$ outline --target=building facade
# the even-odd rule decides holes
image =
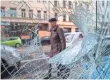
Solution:
[[[34,26],[39,23],[43,25],[40,28],[39,34],[41,36],[39,37],[48,36],[51,34],[47,31],[49,27],[49,24],[48,19],[52,17],[54,17],[58,19],[58,25],[61,27],[67,32],[75,31],[77,29],[74,24],[70,21],[69,14],[72,10],[73,6],[73,4],[72,0],[71,1],[67,0],[58,0],[60,1],[54,0],[49,1],[45,0],[30,0],[26,1],[20,0],[22,1],[1,1],[1,25],[3,25],[7,26],[7,27],[10,31],[11,35],[15,36],[18,35],[16,36],[22,35],[21,32],[26,35],[28,35],[25,32],[28,26],[28,28],[29,28]]]
[[[74,6],[75,7],[74,3],[75,5],[75,1],[73,0],[53,0],[49,2],[51,8],[50,9],[50,15],[58,19],[58,22],[59,26],[63,28],[65,30],[63,31],[69,32],[78,30],[77,29],[77,27],[73,24],[75,23],[71,22],[70,15],[73,10]]]

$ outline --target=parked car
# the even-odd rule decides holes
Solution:
[[[1,39],[1,44],[11,46],[16,47],[20,47],[22,44],[22,42],[20,38],[18,37],[6,37],[8,38]]]
[[[0,45],[1,55],[1,78],[4,78],[13,74],[13,72],[14,72],[20,68],[20,60],[21,58],[19,53],[15,48],[3,45]]]
[[[68,47],[72,45],[73,43],[79,39],[82,39],[83,37],[83,36],[82,32],[73,32],[69,33],[64,33],[66,41],[66,47]]]
[[[42,37],[41,40],[41,44],[46,45],[46,44],[50,44],[50,37],[48,36],[44,36],[46,37]]]

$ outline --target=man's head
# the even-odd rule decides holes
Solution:
[[[56,18],[52,18],[50,19],[49,20],[49,21],[51,25],[51,27],[55,27],[57,23],[57,19]]]

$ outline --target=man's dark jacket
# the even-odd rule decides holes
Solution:
[[[50,56],[52,57],[60,52],[66,48],[66,43],[63,30],[64,29],[60,28],[58,25],[53,28],[52,27],[50,31],[51,31],[50,41],[51,43],[51,52]]]

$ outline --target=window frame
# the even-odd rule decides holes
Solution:
[[[15,18],[17,15],[16,8],[10,8],[10,17]],[[15,14],[14,15],[14,13],[15,13]]]
[[[1,7],[1,17],[5,17],[6,16],[5,11],[5,7]]]
[[[23,19],[24,18],[26,17],[26,9],[21,9],[21,13]],[[23,10],[24,10],[24,11],[23,12]]]
[[[58,13],[55,13],[54,15],[57,20],[58,17]]]
[[[63,0],[63,8],[66,8],[66,2],[67,1]]]
[[[63,15],[63,20],[65,23],[66,19],[66,15]]]
[[[44,20],[47,20],[47,11],[44,11]]]
[[[59,1],[54,1],[54,7],[57,7],[58,5],[57,6],[58,2]]]
[[[41,19],[41,11],[39,9],[37,12],[37,16],[38,20]]]
[[[68,1],[68,8],[71,9],[72,9],[72,2],[70,1]]]
[[[33,10],[31,8],[29,11],[29,18],[33,18]]]

